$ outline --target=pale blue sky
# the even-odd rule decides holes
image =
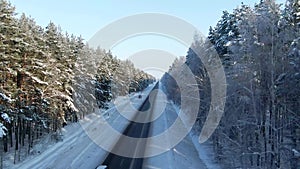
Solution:
[[[226,10],[231,11],[243,2],[252,6],[260,0],[187,0],[183,1],[171,0],[138,0],[92,0],[88,1],[80,0],[10,0],[11,3],[16,6],[16,10],[19,14],[23,12],[35,19],[38,24],[44,27],[51,21],[58,25],[60,25],[63,31],[66,31],[70,34],[81,35],[87,41],[99,30],[105,26],[119,19],[136,14],[147,13],[159,13],[171,15],[182,19],[188,22],[197,28],[202,34],[207,35],[209,26],[215,26],[222,14],[222,11]],[[174,39],[169,39],[165,37],[147,35],[143,37],[137,37],[129,39],[121,43],[112,50],[113,54],[122,59],[125,59],[138,52],[149,49],[155,49],[164,50],[176,56],[186,55],[187,46],[183,46],[177,42],[174,42]],[[277,2],[281,3],[285,2],[285,0],[277,0]]]
[[[220,18],[222,11],[226,10],[230,11],[242,3],[253,5],[255,3],[259,2],[259,0],[187,0],[183,1],[175,0],[149,0],[145,1],[131,0],[109,0],[105,1],[97,0],[90,1],[78,0],[10,0],[11,3],[16,6],[18,14],[23,12],[33,17],[39,25],[46,26],[50,20],[59,25],[65,30],[76,35],[82,35],[87,40],[92,37],[94,33],[98,31],[102,27],[114,21],[123,17],[141,13],[162,13],[175,16],[185,20],[197,27],[202,33],[207,34],[209,26],[214,26]],[[285,0],[276,0],[281,3]]]

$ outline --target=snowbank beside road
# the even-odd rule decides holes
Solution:
[[[63,141],[53,145],[49,146],[45,143],[40,145],[42,147],[51,147],[41,153],[41,154],[33,156],[22,162],[15,165],[6,163],[5,168],[16,169],[38,169],[42,168],[57,169],[82,169],[80,168],[92,169],[97,168],[102,169],[106,167],[100,165],[106,157],[108,153],[97,145],[86,133],[92,134],[95,139],[105,141],[112,139],[111,146],[113,147],[118,138],[108,138],[104,140],[103,135],[107,137],[106,131],[99,129],[100,118],[103,118],[118,131],[121,132],[125,129],[130,122],[119,113],[117,112],[116,107],[111,107],[109,110],[98,113],[93,113],[87,116],[78,123],[74,123],[67,126],[62,130],[64,137]],[[197,169],[220,169],[220,167],[215,163],[212,150],[209,144],[198,144],[198,135],[196,131],[192,130],[181,142],[174,147],[165,150],[166,152],[157,156],[144,159],[144,168],[149,169],[157,168],[170,169],[180,169],[184,168]],[[161,98],[157,98],[156,102],[166,102],[167,105],[164,113],[162,113],[160,117],[154,121],[150,130],[151,130],[152,135],[157,135],[167,130],[170,125],[172,125],[177,116],[179,109],[171,103],[166,100],[162,100]],[[150,86],[148,89],[141,93],[132,94],[130,97],[135,106],[141,105],[153,86]],[[119,104],[124,106],[128,104],[127,101]],[[156,144],[151,146],[160,146],[160,148],[166,148]],[[164,138],[166,142],[171,138]],[[142,93],[142,99],[138,97]],[[160,104],[156,104],[158,107]]]
[[[114,126],[117,130],[124,130],[129,122],[124,119],[117,111],[115,107],[111,107],[111,108],[104,112],[103,110],[99,112],[88,115],[78,123],[73,123],[68,125],[62,129],[63,141],[57,143],[49,146],[49,141],[42,142],[34,147],[34,148],[38,153],[29,157],[24,161],[14,165],[11,162],[11,160],[5,161],[4,168],[17,169],[39,169],[43,168],[60,169],[82,169],[80,168],[92,169],[97,168],[100,163],[106,158],[107,152],[99,147],[98,145],[91,140],[87,134],[87,130],[94,134],[93,138],[100,138],[103,131],[97,131],[97,123],[99,123],[98,118],[105,118],[107,122]],[[146,95],[147,96],[154,86],[155,85],[151,85],[142,92],[131,94],[130,97],[131,102],[137,107],[143,103],[143,99],[139,98],[139,95],[142,95],[144,99]],[[8,159],[12,154],[7,154]],[[118,104],[128,104],[123,102]],[[106,117],[101,116],[106,114]]]
[[[199,127],[196,123],[190,132],[189,135],[189,136],[191,139],[195,148],[196,148],[199,157],[203,162],[207,168],[208,169],[221,169],[220,165],[216,162],[215,157],[212,146],[208,141],[202,144],[199,143],[199,135],[200,135],[199,131],[201,131],[199,128]],[[174,104],[172,102],[173,108],[177,111],[175,112],[180,112],[180,108]]]

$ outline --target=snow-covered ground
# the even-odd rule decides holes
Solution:
[[[80,123],[73,123],[69,125],[62,129],[63,141],[54,144],[51,142],[49,137],[45,137],[41,142],[41,143],[34,146],[34,151],[37,152],[35,155],[29,156],[26,160],[21,162],[14,165],[13,163],[13,153],[7,154],[4,161],[4,168],[15,169],[66,169],[70,168],[74,169],[78,169],[85,168],[83,169],[95,168],[101,163],[108,153],[102,149],[96,144],[90,138],[86,133],[92,133],[88,131],[95,131],[95,137],[99,136],[101,135],[101,131],[96,132],[97,126],[99,122],[99,118],[106,118],[106,120],[118,130],[124,130],[127,125],[129,125],[125,123],[128,122],[118,114],[115,107],[112,107],[106,111],[100,110],[100,116],[99,112],[90,114],[80,121]],[[142,104],[144,99],[149,93],[154,86],[155,85],[151,85],[142,92],[136,93],[130,95],[131,102],[135,104],[137,107]],[[120,106],[128,104],[126,99],[126,101],[117,103],[119,107]],[[142,94],[142,99],[137,97]]]
[[[199,143],[199,137],[201,130],[198,125],[194,125],[194,126],[190,132],[189,134],[189,138],[191,138],[192,142],[198,153],[198,156],[203,162],[207,168],[208,169],[221,169],[221,167],[217,162],[215,159],[215,156],[213,150],[212,144],[208,141],[202,144]],[[173,108],[177,111],[175,112],[179,112],[179,107],[173,104],[172,103]]]
[[[5,168],[16,169],[83,169],[105,168],[104,166],[99,166],[104,160],[108,153],[108,152],[99,147],[94,141],[99,140],[106,142],[113,147],[119,138],[113,137],[107,138],[108,132],[100,130],[103,121],[99,120],[105,118],[108,123],[115,129],[120,132],[124,131],[130,122],[117,112],[116,107],[113,107],[108,110],[95,113],[89,115],[78,123],[74,123],[67,126],[63,129],[63,141],[57,143],[52,145],[47,145],[47,142],[42,143],[34,148],[42,153],[30,157],[18,164],[5,163]],[[151,157],[144,159],[143,168],[154,169],[162,168],[163,169],[219,169],[219,166],[214,162],[211,148],[206,145],[200,145],[198,142],[198,136],[193,131],[174,147],[166,150],[166,152],[157,156]],[[174,122],[177,117],[178,108],[164,98],[158,95],[155,105],[157,109],[162,110],[159,107],[163,105],[166,106],[165,111],[155,120],[151,126],[150,131],[150,135],[157,135],[167,129]],[[142,104],[144,100],[153,87],[153,84],[141,93],[132,94],[130,97],[131,103],[134,103],[137,107]],[[126,108],[128,105],[128,100],[122,102],[118,102],[118,108]],[[166,138],[162,141],[170,141],[170,138]],[[142,98],[137,97],[141,94]],[[151,142],[149,142],[150,147],[151,147]],[[47,148],[44,152],[45,146]],[[157,147],[158,145],[152,145]],[[159,147],[163,149],[165,147]]]
[[[167,149],[163,145],[167,144],[170,147],[172,138],[167,136],[161,140],[161,144],[153,143],[154,144],[149,143],[149,148],[156,148],[165,149],[166,152],[162,154],[152,157],[144,159],[144,164],[143,168],[148,169],[160,169],[158,168],[165,169],[207,169],[205,165],[201,159],[199,159],[198,152],[189,136],[184,137],[184,139],[178,144],[175,147]],[[167,105],[164,113],[155,121],[151,127],[150,132],[151,135],[155,136],[167,130],[173,123],[177,117],[177,113],[173,107],[171,103],[167,103]]]
[[[157,156],[152,157],[144,159],[144,164],[143,168],[148,169],[221,169],[214,159],[214,156],[211,145],[208,143],[201,144],[198,142],[199,136],[196,125],[183,140],[178,144],[164,153]],[[157,104],[165,102],[166,109],[157,120],[151,126],[150,131],[150,135],[155,136],[167,130],[174,122],[178,116],[179,111],[180,113],[180,108],[167,100],[161,97],[156,97]],[[167,145],[171,142],[170,138],[163,138],[162,142],[168,142],[161,144]],[[152,146],[150,142],[148,146],[158,147],[164,150],[164,147],[161,147],[157,144]],[[159,87],[162,88],[162,86]]]

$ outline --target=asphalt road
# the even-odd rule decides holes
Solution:
[[[110,153],[102,164],[103,165],[107,166],[107,169],[141,169],[143,165],[143,158],[130,158],[121,156],[111,153]],[[131,122],[125,130],[123,134],[131,137],[140,138],[144,138],[148,137],[150,127],[151,123],[143,123]],[[141,107],[140,106],[139,111],[145,111],[149,109],[150,107],[150,111],[148,111],[148,114],[144,117],[147,118],[151,118],[151,112],[152,114],[151,106],[149,100],[149,95],[145,100]],[[138,151],[140,152],[144,152],[145,150],[144,149],[140,149],[141,146],[135,146],[137,147],[131,149],[132,153],[130,154],[133,154]],[[117,143],[115,147],[115,148],[119,148],[119,146],[125,146],[127,145],[122,145],[122,137]],[[158,82],[152,90],[158,89]],[[137,116],[139,115],[138,113]]]

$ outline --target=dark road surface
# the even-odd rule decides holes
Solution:
[[[107,169],[141,169],[143,165],[143,158],[132,158],[124,157],[110,153],[102,164],[103,165],[107,166]],[[140,138],[144,138],[148,137],[149,131],[149,130],[151,123],[143,123],[131,122],[125,130],[123,134],[131,137]],[[145,111],[149,109],[150,108],[151,110],[151,106],[149,100],[149,95],[145,100],[141,107],[140,106],[139,111]],[[133,147],[132,152],[140,151],[144,152],[146,150],[139,150],[136,146],[135,150]],[[120,139],[117,143],[115,147],[117,148],[119,143],[119,145],[121,145],[122,139]],[[152,90],[158,89],[158,82],[153,89]],[[151,115],[152,114],[150,114],[145,117],[150,119]],[[152,110],[149,111],[152,112]]]

